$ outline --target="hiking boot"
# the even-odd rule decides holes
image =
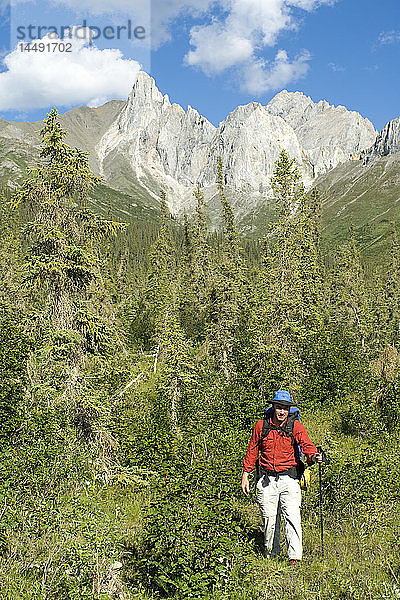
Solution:
[[[293,567],[300,566],[301,561],[298,559],[290,559],[289,564]]]

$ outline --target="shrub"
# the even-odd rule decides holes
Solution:
[[[232,498],[222,499],[215,496],[216,488],[210,488],[208,496],[205,489],[194,489],[181,479],[177,479],[168,485],[164,492],[156,496],[144,520],[142,534],[138,549],[137,562],[138,573],[144,583],[163,596],[186,599],[193,598],[203,598],[211,591],[224,587],[228,581],[233,568],[242,558],[248,544],[245,528],[239,515],[232,509]]]
[[[0,360],[1,364],[0,389],[0,419],[2,424],[1,431],[1,442],[2,446],[9,444],[14,437],[14,433],[21,421],[20,408],[20,404],[23,400],[26,372],[26,365],[30,344],[27,338],[22,331],[20,326],[12,316],[4,308],[0,310],[1,319],[0,336]]]

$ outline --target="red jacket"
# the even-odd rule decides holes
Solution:
[[[250,473],[254,468],[258,457],[259,449],[261,450],[260,463],[260,468],[277,472],[283,471],[295,466],[296,462],[294,450],[291,438],[286,435],[282,435],[276,430],[271,430],[266,437],[262,440],[261,445],[257,443],[261,436],[263,427],[263,420],[259,420],[255,425],[245,458],[243,462],[243,470]],[[317,453],[317,448],[311,441],[303,425],[298,420],[294,421],[293,434],[295,440],[299,445],[302,452],[308,460],[313,455]]]

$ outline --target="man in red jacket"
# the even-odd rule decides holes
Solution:
[[[288,555],[291,565],[298,564],[302,558],[302,535],[300,511],[301,501],[301,491],[299,481],[301,474],[298,446],[306,457],[308,464],[322,461],[322,456],[309,438],[305,429],[298,419],[296,414],[289,414],[293,405],[289,391],[279,389],[275,394],[272,402],[273,412],[264,425],[264,420],[260,420],[255,425],[244,461],[241,486],[244,493],[249,494],[248,474],[253,470],[260,451],[259,464],[260,477],[257,483],[257,499],[263,521],[265,550],[267,555],[276,557],[280,552],[280,513],[283,513]]]

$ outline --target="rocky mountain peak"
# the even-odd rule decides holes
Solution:
[[[378,135],[374,144],[366,154],[372,156],[386,156],[390,154],[394,154],[400,152],[400,117],[396,118],[396,119],[389,121]]]
[[[368,120],[363,118],[360,114],[355,111],[351,111],[341,105],[336,106],[331,104],[324,99],[314,103],[311,97],[299,91],[293,92],[289,92],[286,90],[281,90],[266,106],[269,112],[281,116],[295,128],[303,121],[310,118],[311,114],[317,114],[324,113],[354,115],[372,125]]]
[[[221,122],[219,126],[230,121],[234,121],[243,122],[256,112],[260,113],[261,112],[265,112],[265,108],[259,103],[254,101],[244,105],[240,105],[237,107],[227,116],[226,120]]]
[[[129,131],[136,131],[147,126],[155,119],[160,119],[162,114],[172,107],[167,94],[163,95],[157,87],[154,79],[143,71],[139,71],[128,99],[118,119],[112,128],[116,129],[120,132]],[[117,139],[115,132],[110,132],[113,139],[111,146],[114,147]]]
[[[154,79],[144,71],[139,71],[137,75],[131,92],[128,98],[128,104],[138,109],[141,106],[145,106],[159,104],[170,104],[168,96],[161,93],[157,87]]]
[[[120,164],[121,180],[125,177],[121,174],[129,169],[137,180],[156,196],[162,186],[171,198],[171,209],[179,213],[192,199],[192,188],[199,185],[204,188],[206,197],[211,198],[215,191],[217,157],[221,156],[225,166],[227,183],[240,202],[240,196],[245,190],[254,205],[271,195],[270,180],[276,159],[283,148],[299,163],[306,186],[310,186],[314,178],[350,158],[352,154],[363,151],[374,143],[376,135],[373,125],[357,113],[349,111],[343,107],[334,107],[324,100],[317,103],[303,93],[284,90],[275,96],[267,106],[252,102],[235,108],[217,128],[190,106],[185,111],[177,104],[171,104],[167,95],[159,91],[153,78],[144,72],[139,72],[127,102],[118,117],[98,143],[97,152],[102,175],[110,182],[115,175],[116,165]],[[123,191],[129,191],[130,179],[127,173]]]
[[[312,99],[301,92],[288,92],[287,90],[283,90],[275,95],[272,99],[266,106],[267,110],[272,114],[282,117],[293,126],[304,113],[308,107],[314,105]]]
[[[349,111],[345,107],[330,105],[325,99],[316,103],[309,97],[299,92],[289,92],[285,90],[275,96],[265,108],[272,114],[281,117],[293,128],[301,145],[306,152],[313,169],[314,178],[348,159],[351,155],[363,152],[373,144],[376,138],[376,130],[370,121],[354,111]]]
[[[93,166],[111,186],[130,194],[134,185],[144,189],[148,195],[158,198],[160,187],[166,191],[171,210],[178,214],[193,206],[193,189],[199,185],[204,189],[205,197],[217,215],[219,210],[216,194],[216,171],[217,157],[221,155],[225,170],[225,176],[235,213],[244,219],[272,195],[270,180],[276,160],[283,149],[298,162],[306,187],[310,187],[316,177],[357,155],[361,155],[375,144],[376,132],[372,124],[358,113],[341,106],[336,107],[323,100],[316,102],[301,92],[281,91],[265,106],[256,101],[237,107],[216,127],[190,105],[184,110],[180,105],[170,102],[169,97],[158,89],[153,77],[140,70],[127,100],[123,102],[109,103],[102,108],[73,110],[61,117],[72,135],[69,143],[90,151]],[[380,135],[378,153],[399,147],[400,119],[396,119]],[[0,135],[27,140],[27,124],[18,124],[18,132],[13,124],[0,121]],[[31,124],[35,132],[41,127]]]

